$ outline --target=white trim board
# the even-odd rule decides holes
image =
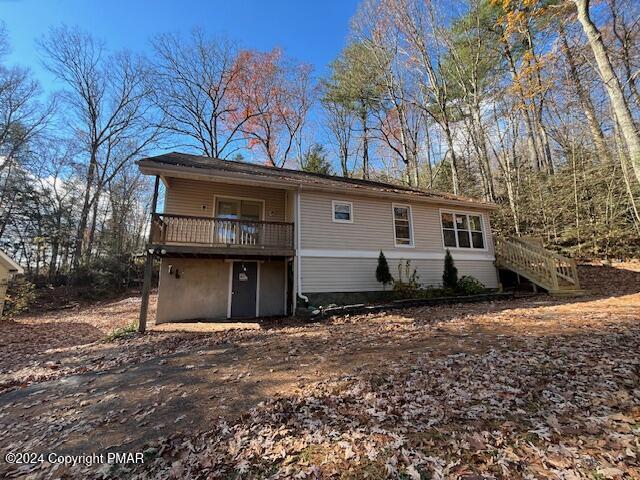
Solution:
[[[23,268],[16,262],[11,258],[4,252],[0,249],[0,263],[5,265],[8,270],[12,273],[23,274],[24,272]]]
[[[331,258],[378,258],[380,250],[341,250],[319,249],[303,249],[299,251],[302,257]],[[398,251],[390,250],[383,250],[385,257],[389,259],[424,260],[444,260],[445,252],[420,252],[413,250]],[[483,251],[469,252],[464,252],[456,251],[451,253],[454,260],[470,260],[491,261],[495,261],[495,256]]]

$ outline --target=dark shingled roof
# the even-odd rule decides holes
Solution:
[[[225,160],[203,156],[176,152],[141,159],[138,163],[141,167],[154,166],[151,163],[161,166],[183,167],[204,170],[209,170],[211,174],[217,171],[243,175],[258,176],[276,181],[300,185],[335,187],[339,189],[346,189],[369,190],[392,193],[407,194],[445,200],[472,203],[491,208],[493,204],[477,200],[445,193],[421,190],[401,185],[396,185],[382,182],[314,173],[285,168],[275,168],[262,165],[232,160]]]

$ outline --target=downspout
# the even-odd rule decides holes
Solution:
[[[300,234],[301,230],[300,217],[301,219],[300,208],[300,186],[296,191],[296,222],[295,220],[296,228],[296,256],[297,292],[297,296],[302,299],[306,302],[309,303],[308,297],[302,294],[301,287],[302,274],[301,271],[301,236]]]

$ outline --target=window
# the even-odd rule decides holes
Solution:
[[[343,223],[353,223],[353,218],[352,203],[348,202],[336,201],[332,201],[332,208],[333,212],[332,214],[332,218],[334,222]]]
[[[411,214],[411,210],[410,206],[402,205],[397,205],[393,204],[393,213],[395,237],[395,242],[396,246],[413,246],[412,235]]]
[[[444,212],[441,212],[441,218],[444,246],[451,248],[467,248],[484,249],[484,236],[482,226],[482,221],[480,215]]]

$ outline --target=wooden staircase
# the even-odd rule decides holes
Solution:
[[[496,267],[509,270],[527,279],[534,284],[546,290],[552,295],[563,296],[581,295],[587,293],[579,287],[580,285],[575,261],[546,249],[542,247],[541,242],[525,239],[495,237],[494,241],[495,247]]]

